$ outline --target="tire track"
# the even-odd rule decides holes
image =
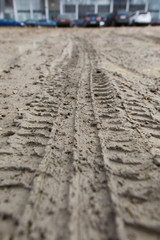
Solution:
[[[159,170],[157,166],[155,166],[152,144],[148,144],[148,139],[145,131],[143,131],[139,124],[141,124],[149,129],[151,135],[153,125],[157,131],[159,128],[159,122],[153,119],[149,111],[149,107],[145,108],[147,105],[144,99],[134,91],[132,89],[128,88],[120,81],[119,87],[117,83],[113,84],[111,75],[103,69],[98,69],[93,72],[93,102],[95,110],[95,114],[99,123],[99,134],[102,146],[106,171],[109,175],[110,192],[113,197],[112,199],[123,227],[119,232],[121,239],[129,239],[133,237],[136,239],[158,239],[159,233],[159,219],[157,211],[159,207],[159,190],[158,186],[159,178],[158,176]],[[157,146],[156,150],[159,151],[159,137],[157,133]],[[152,213],[155,212],[155,218],[153,221]],[[126,233],[126,236],[121,236],[121,232]],[[158,158],[155,163],[157,164],[158,162]]]
[[[21,224],[15,236],[15,239],[72,239],[114,239],[118,239],[115,227],[115,215],[110,198],[110,195],[107,186],[107,180],[104,169],[101,147],[97,133],[97,125],[92,106],[90,91],[90,82],[89,80],[91,68],[90,61],[84,47],[84,42],[76,37],[73,41],[78,43],[73,49],[72,58],[72,65],[70,61],[65,68],[65,76],[70,84],[68,89],[69,93],[62,100],[59,117],[55,121],[52,131],[52,137],[42,162],[39,168],[44,175],[37,174],[34,180],[34,186],[32,190],[28,204],[25,210]]]
[[[44,157],[39,167],[39,170],[36,175],[30,197],[23,216],[22,222],[15,236],[15,239],[58,239],[67,238],[69,235],[67,226],[69,217],[68,207],[68,197],[70,173],[72,170],[72,156],[74,115],[76,92],[76,88],[79,75],[79,71],[81,71],[81,67],[78,62],[79,48],[76,43],[73,47],[72,53],[68,53],[70,57],[60,66],[60,74],[57,83],[61,92],[58,92],[58,87],[55,88],[57,96],[63,96],[60,100],[59,114],[58,115],[54,122],[51,132],[50,140],[46,149]],[[51,94],[54,94],[54,88]],[[38,173],[40,170],[41,174]]]
[[[45,155],[46,149],[48,148],[50,140],[52,136],[52,130],[54,122],[59,114],[59,108],[64,95],[66,95],[65,90],[66,82],[61,81],[61,77],[65,78],[60,66],[67,60],[70,55],[69,51],[73,49],[71,41],[64,50],[62,55],[54,61],[54,66],[56,69],[53,73],[48,75],[48,77],[42,76],[39,81],[41,82],[42,86],[41,91],[33,97],[31,101],[28,102],[26,107],[19,111],[17,119],[14,120],[13,125],[16,129],[16,131],[9,131],[2,135],[1,143],[2,149],[0,152],[1,160],[0,173],[1,171],[0,188],[1,195],[0,208],[0,218],[1,226],[5,226],[1,230],[0,235],[2,239],[10,239],[18,225],[20,224],[20,219],[24,211],[25,206],[28,200],[35,176],[38,175],[43,175],[46,170],[38,167]],[[6,231],[9,227],[11,231]],[[56,90],[52,88],[55,86]],[[51,174],[46,172],[49,176]]]
[[[159,64],[158,66],[159,58],[159,45],[154,43],[154,41],[150,41],[152,38],[149,41],[149,36],[141,29],[138,33],[136,28],[136,34],[129,30],[127,36],[125,29],[118,29],[115,33],[112,29],[110,32],[110,36],[104,43],[102,38],[100,38],[101,44],[103,44],[105,49],[106,50],[102,51],[103,62],[105,57],[109,62],[114,64],[116,69],[121,68],[122,71],[125,71],[134,75],[137,75],[133,78],[141,78],[144,84],[147,80],[148,86],[151,82],[150,79],[159,79]],[[144,38],[143,41],[139,38]],[[132,37],[133,41],[130,41]],[[137,53],[137,49],[140,51]],[[117,43],[118,40],[118,45]]]
[[[83,68],[77,91],[77,98],[75,118],[75,129],[73,155],[73,163],[74,171],[71,180],[69,195],[69,207],[71,215],[69,226],[71,240],[104,239],[117,239],[117,234],[115,228],[115,215],[110,198],[110,196],[107,185],[107,180],[104,169],[101,147],[97,133],[97,124],[93,110],[90,92],[90,76],[91,68],[88,50],[83,47],[87,44],[81,38],[79,42],[84,45],[82,46],[84,53]]]

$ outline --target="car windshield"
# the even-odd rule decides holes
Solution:
[[[98,17],[98,15],[96,14],[90,14],[86,15],[86,17]]]
[[[117,11],[117,14],[119,15],[123,14],[126,15],[130,14],[125,10],[121,10]]]
[[[42,19],[37,21],[41,22],[40,23],[46,22],[46,19]]]
[[[143,15],[144,13],[144,15],[148,13],[144,11],[141,11],[138,13]]]

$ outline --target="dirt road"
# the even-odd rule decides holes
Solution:
[[[160,28],[155,27],[139,28],[125,28],[80,29],[0,29],[0,166],[0,240],[150,240],[160,240],[160,63]]]

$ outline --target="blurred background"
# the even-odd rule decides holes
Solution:
[[[60,14],[67,14],[72,19],[80,19],[84,17],[88,13],[96,13],[103,17],[107,13],[112,13],[120,9],[124,9],[128,11],[133,12],[138,10],[142,10],[151,12],[152,19],[159,20],[160,18],[160,0],[0,0],[0,18],[11,18],[17,21],[24,21],[28,19],[43,19],[41,18],[50,19],[54,19]]]

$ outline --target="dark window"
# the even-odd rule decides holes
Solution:
[[[117,10],[124,9],[122,10],[126,9],[126,5],[121,5],[123,4],[119,5],[114,5],[114,11],[116,12]]]
[[[75,13],[75,5],[64,5],[65,12],[68,13]]]
[[[28,10],[18,10],[18,13],[30,13],[30,11]]]
[[[98,13],[105,13],[109,12],[109,6],[107,5],[99,5],[98,8]]]
[[[8,7],[13,7],[13,1],[11,0],[5,0],[5,6]]]
[[[84,18],[87,14],[92,13],[94,13],[95,9],[94,5],[79,5],[79,18]]]
[[[115,12],[120,9],[126,9],[126,4],[127,0],[114,0],[114,12]]]
[[[127,0],[114,0],[114,4],[117,5],[125,5]]]
[[[133,12],[140,10],[144,10],[145,9],[145,5],[141,4],[143,5],[130,5],[130,11]]]

